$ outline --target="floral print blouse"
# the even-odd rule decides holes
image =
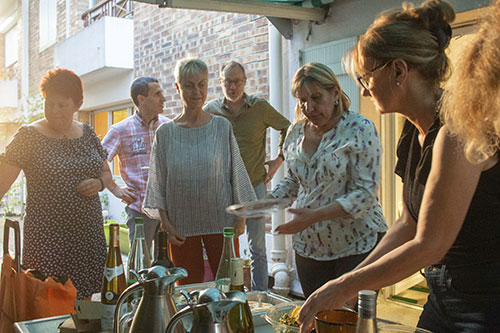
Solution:
[[[387,228],[377,196],[380,176],[381,149],[377,130],[372,122],[358,113],[348,111],[343,114],[336,127],[325,133],[315,153],[311,157],[302,149],[305,122],[296,123],[289,131],[284,144],[284,153],[289,173],[271,193],[274,198],[289,198],[292,202],[296,197],[296,208],[316,208],[328,205],[336,200],[349,215],[315,223],[301,232],[293,235],[293,249],[301,256],[321,261],[331,260],[368,252],[376,245],[377,233],[385,232]]]

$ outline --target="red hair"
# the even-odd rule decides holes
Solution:
[[[40,83],[40,90],[44,99],[45,99],[47,94],[56,94],[71,97],[76,104],[81,104],[83,101],[83,84],[79,76],[72,71],[67,69],[58,68],[51,70],[46,74],[45,74]]]

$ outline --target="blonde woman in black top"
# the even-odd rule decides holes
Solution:
[[[498,259],[500,232],[500,168],[496,154],[490,154],[477,165],[468,161],[459,142],[449,134],[445,126],[441,127],[438,111],[439,87],[448,72],[448,61],[445,51],[451,37],[450,23],[455,15],[450,5],[444,1],[428,0],[416,8],[406,5],[401,9],[383,13],[360,39],[349,58],[358,77],[364,96],[370,96],[380,114],[398,112],[407,118],[398,147],[398,161],[395,172],[402,177],[404,184],[403,192],[404,205],[402,214],[369,257],[354,270],[325,284],[310,296],[300,311],[301,331],[306,331],[314,316],[320,310],[339,307],[356,296],[360,289],[377,289],[393,284],[425,267],[430,293],[417,326],[436,332],[491,332],[500,330],[500,312],[498,305],[500,298],[500,264]],[[477,60],[471,55],[469,64]],[[494,68],[480,66],[486,69],[496,72]],[[498,78],[492,81],[498,86]]]

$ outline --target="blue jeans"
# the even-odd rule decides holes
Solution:
[[[265,227],[265,220],[263,219],[256,220],[252,219],[247,219],[246,224],[246,229],[248,240],[248,244],[252,261],[252,265],[251,269],[252,273],[252,290],[257,290],[266,291],[268,288],[268,271],[266,247],[266,242],[265,238],[266,234]],[[264,183],[261,183],[254,187],[255,192],[258,199],[266,198],[266,187]]]
[[[444,265],[435,266],[427,268],[425,273],[430,292],[417,326],[435,332],[443,333],[452,332],[500,332],[500,263],[488,263],[486,264],[473,264],[457,268],[448,268]]]
[[[127,206],[126,209],[125,207],[128,216],[127,219],[127,226],[129,230],[129,245],[131,250],[135,232],[135,217],[144,217],[144,230],[146,243],[148,247],[149,251],[151,255],[151,261],[153,261],[153,258],[156,258],[158,254],[157,243],[157,239],[159,228],[159,220],[149,218],[146,214],[137,211]],[[153,240],[155,240],[155,247],[153,253],[151,252],[152,244]]]

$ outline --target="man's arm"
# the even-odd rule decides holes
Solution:
[[[127,205],[132,203],[138,198],[134,190],[128,186],[120,187],[114,180],[108,165],[109,174],[109,178],[107,175],[104,183],[105,187],[116,197],[122,200]],[[102,147],[106,150],[107,154],[107,159],[110,163],[117,154],[121,144],[119,131],[116,127],[112,126],[102,141]],[[117,158],[121,159],[120,154]]]
[[[282,164],[284,160],[283,150],[283,146],[288,129],[290,126],[290,121],[275,109],[267,102],[263,102],[265,103],[264,112],[265,117],[264,117],[266,125],[276,130],[280,131],[280,139],[278,145],[278,156],[271,160],[266,161],[265,163],[268,167],[267,175],[264,182],[266,183],[270,182],[274,175]]]

